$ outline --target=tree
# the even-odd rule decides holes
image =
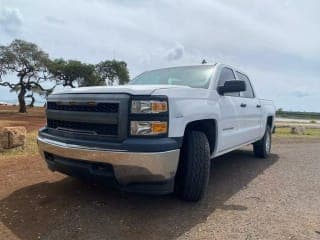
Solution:
[[[100,80],[95,71],[95,66],[91,64],[86,64],[79,61],[74,60],[70,60],[66,61],[62,59],[56,59],[50,63],[49,70],[57,80],[58,84],[62,84],[64,86],[68,86],[74,88],[77,86],[89,86],[104,85],[103,81]]]
[[[282,108],[278,108],[276,112],[278,113],[282,113],[283,111],[283,109]]]
[[[16,39],[7,46],[0,46],[0,86],[7,86],[12,90],[18,93],[19,108],[19,112],[27,112],[26,107],[25,98],[28,91],[32,91],[37,89],[43,92],[48,92],[52,89],[45,89],[42,85],[45,81],[50,80],[50,77],[47,68],[50,62],[48,54],[43,51],[35,44],[25,41]],[[18,82],[3,81],[3,77],[11,74],[15,74],[18,78]]]
[[[32,90],[28,92],[25,96],[25,98],[31,98],[31,103],[30,101],[29,107],[34,107],[35,99],[34,93],[35,95],[35,93],[44,98],[45,98],[50,94],[51,94],[56,86],[55,84],[53,87],[44,91],[40,88],[36,86],[32,87]],[[19,92],[20,88],[18,85],[17,87],[10,90],[11,92],[16,91],[14,92]],[[39,84],[39,79],[38,82]]]
[[[114,85],[114,84],[116,80],[119,85],[123,85],[129,81],[129,71],[128,71],[126,62],[122,61],[112,60],[105,60],[107,61],[103,61],[98,64],[97,64],[95,69],[100,79],[106,83],[108,85]]]
[[[83,76],[83,77],[79,79],[79,86],[98,86],[105,85],[105,82],[100,78],[99,77],[95,70],[95,65],[91,64],[83,64],[83,70],[82,68]]]
[[[24,97],[29,98],[31,98],[31,103],[30,101],[29,107],[32,107],[30,108],[34,107],[35,100],[34,93],[32,92]]]

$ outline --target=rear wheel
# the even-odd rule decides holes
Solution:
[[[271,130],[269,126],[267,126],[265,132],[265,133],[262,139],[258,141],[253,144],[254,154],[258,157],[263,158],[267,158],[270,153],[271,149]]]
[[[207,187],[209,179],[210,169],[210,148],[208,140],[206,136],[203,132],[197,131],[190,131],[186,136],[182,148],[176,180],[175,190],[178,195],[182,200],[191,201],[199,201],[203,196]]]

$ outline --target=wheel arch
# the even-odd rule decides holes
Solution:
[[[204,132],[209,142],[210,150],[210,154],[214,153],[216,151],[217,141],[217,133],[218,135],[217,123],[216,119],[201,119],[203,120],[198,120],[192,121],[187,124],[185,128],[183,140],[184,142],[186,135],[187,137],[188,132],[193,130],[198,131]]]
[[[275,116],[269,115],[271,116],[267,116],[266,125],[267,126],[269,126],[271,130],[272,134],[273,133],[275,132],[274,117]]]

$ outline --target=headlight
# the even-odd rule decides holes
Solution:
[[[157,135],[166,134],[167,132],[167,122],[165,121],[131,121],[130,125],[130,129],[131,135]]]
[[[167,101],[151,100],[132,100],[131,105],[131,113],[153,113],[160,113],[167,112],[168,110],[168,108]]]

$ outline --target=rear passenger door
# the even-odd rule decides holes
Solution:
[[[250,81],[247,75],[236,70],[237,79],[245,81],[246,85],[246,91],[240,93],[240,97],[241,101],[240,106],[241,106],[239,115],[240,114],[241,118],[239,121],[239,127],[242,134],[242,139],[244,143],[252,141],[256,139],[260,135],[261,123],[261,106],[259,101],[256,97]]]

